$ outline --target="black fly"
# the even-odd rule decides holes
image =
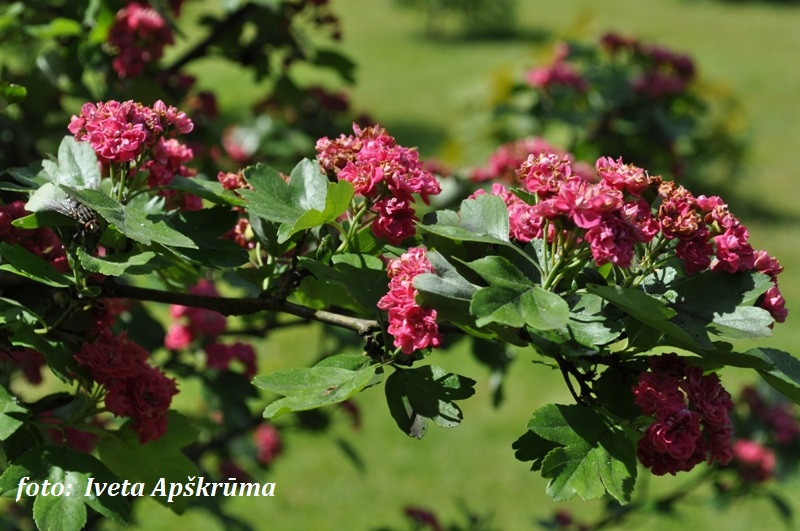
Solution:
[[[62,200],[48,202],[46,206],[50,209],[65,215],[78,222],[80,225],[79,231],[85,234],[92,234],[98,232],[100,228],[98,217],[96,212],[87,207],[72,197],[68,197]]]

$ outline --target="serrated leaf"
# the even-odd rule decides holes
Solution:
[[[772,332],[770,326],[774,321],[768,311],[762,308],[753,306],[738,306],[733,311],[715,315],[711,324],[712,332],[719,336],[732,339],[757,339],[771,336]]]
[[[771,348],[754,348],[746,351],[739,356],[744,357],[765,364],[757,368],[758,372],[767,383],[800,405],[800,360],[785,351]]]
[[[330,362],[309,368],[294,368],[281,370],[265,375],[257,376],[253,381],[254,386],[286,396],[268,405],[264,412],[264,417],[273,418],[289,412],[313,409],[329,404],[341,402],[358,393],[369,384],[376,372],[377,366],[372,365],[356,370],[341,368]]]
[[[706,335],[704,339],[691,336],[679,326],[669,320],[677,315],[676,311],[670,308],[662,301],[636,288],[625,288],[618,286],[601,286],[594,284],[587,284],[587,290],[607,300],[626,313],[645,324],[661,332],[670,339],[677,346],[691,350],[706,349],[713,349],[713,345]],[[697,342],[702,340],[702,344]]]
[[[324,211],[329,181],[321,171],[318,165],[305,158],[292,172],[287,184],[276,171],[262,163],[246,168],[243,173],[246,180],[253,186],[253,190],[242,189],[239,192],[247,202],[245,207],[247,211],[265,220],[292,225],[309,210]]]
[[[40,493],[34,501],[34,519],[39,529],[81,529],[86,521],[86,505],[90,506],[102,515],[119,523],[126,523],[130,514],[130,505],[125,497],[105,494],[98,496],[94,493],[86,496],[89,477],[97,483],[111,483],[119,480],[103,464],[91,455],[64,447],[38,446],[31,449],[17,459],[8,467],[0,478],[0,496],[16,496],[18,486],[23,477],[29,477],[31,482],[40,484],[45,480],[62,483],[71,494],[62,496],[44,496]]]
[[[0,266],[0,270],[4,270],[52,287],[67,288],[72,285],[71,279],[63,274],[55,270],[52,265],[41,258],[31,253],[22,247],[15,245],[11,245],[5,242],[0,242],[0,252],[7,262]]]
[[[27,415],[27,410],[18,404],[16,400],[4,387],[0,386],[0,441],[4,441],[14,433],[24,423],[22,419]]]
[[[56,183],[78,189],[86,188],[95,190],[99,187],[101,178],[100,169],[95,151],[88,142],[79,142],[70,136],[65,136],[61,141],[58,151],[58,170],[55,178]]]
[[[475,327],[475,320],[469,311],[471,300],[478,287],[468,281],[439,253],[435,251],[428,251],[427,256],[435,272],[417,275],[413,280],[414,286],[420,294],[423,304],[435,308],[441,319],[457,324],[471,327]]]
[[[509,223],[507,206],[500,196],[485,194],[472,199],[467,199],[461,203],[460,215],[452,211],[447,210],[435,212],[431,217],[432,223],[425,223],[419,226],[422,230],[453,240],[503,244],[510,245],[509,238]]]
[[[226,189],[221,183],[198,178],[188,178],[180,176],[175,176],[169,184],[168,188],[189,193],[207,200],[215,204],[235,206],[243,206],[246,202],[230,190]]]
[[[481,327],[491,323],[497,323],[519,328],[527,325],[536,330],[548,330],[561,328],[566,324],[569,317],[569,308],[565,300],[556,294],[537,286],[531,286],[526,289],[524,285],[521,287],[491,286],[480,289],[474,294],[470,309],[471,313],[476,317],[476,324]]]
[[[387,291],[388,282],[382,261],[375,256],[352,254],[335,255],[332,259],[334,263],[330,266],[311,259],[301,258],[300,264],[318,279],[325,282],[341,285],[355,301],[369,309],[374,309],[378,301]]]
[[[577,494],[584,499],[595,499],[607,492],[622,503],[630,501],[636,477],[637,467],[634,446],[623,430],[609,423],[590,408],[575,405],[569,406],[551,404],[536,411],[528,424],[528,429],[540,437],[560,445],[545,456],[541,464],[542,476],[551,479],[546,492],[557,501],[567,501]]]
[[[537,471],[541,469],[542,463],[546,455],[559,446],[558,444],[547,440],[541,437],[532,431],[528,430],[513,443],[511,448],[515,450],[515,457],[519,460],[525,462],[532,460],[531,471]]]
[[[179,450],[197,441],[197,431],[186,417],[170,410],[167,425],[167,432],[158,439],[142,445],[138,440],[138,435],[125,425],[115,433],[101,439],[98,445],[98,449],[101,460],[108,468],[120,477],[135,482],[146,483],[145,491],[150,494],[158,482],[163,478],[168,487],[171,482],[185,483],[189,477],[197,477],[199,472],[193,463]],[[179,496],[174,498],[170,504],[166,497],[157,495],[155,499],[164,506],[179,514],[184,510],[187,504],[187,498]]]
[[[427,422],[431,420],[441,427],[455,427],[461,422],[463,415],[460,409],[453,401],[469,398],[474,392],[474,380],[448,372],[441,368],[429,365],[412,369],[398,369],[387,378],[385,392],[388,406],[395,421],[403,432],[415,438],[422,438],[427,430]]]
[[[151,251],[146,251],[117,254],[101,258],[89,255],[81,248],[77,248],[77,254],[82,266],[86,271],[111,276],[120,276],[124,274],[139,275],[144,275],[167,267],[171,264],[161,256]]]
[[[572,339],[582,345],[589,347],[594,347],[608,344],[617,339],[623,333],[623,326],[620,318],[622,314],[610,304],[598,296],[591,294],[583,294],[575,297],[570,310],[569,321],[567,325]]]
[[[329,183],[328,186],[324,207],[321,211],[314,208],[310,208],[301,215],[293,224],[285,223],[279,228],[278,237],[278,243],[282,243],[286,241],[293,235],[300,231],[318,227],[330,222],[334,221],[346,211],[354,195],[354,188],[352,184],[346,181],[340,181],[336,183]]]

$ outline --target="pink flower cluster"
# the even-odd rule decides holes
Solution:
[[[552,60],[549,65],[531,69],[525,76],[525,80],[530,86],[547,90],[554,86],[559,86],[570,87],[577,91],[584,92],[588,89],[588,84],[586,80],[574,66],[567,61],[570,55],[570,50],[569,45],[563,42],[560,42],[555,45],[555,52]]]
[[[776,463],[776,457],[773,451],[755,441],[743,439],[738,439],[733,446],[734,461],[737,470],[742,478],[746,481],[753,483],[761,483],[766,481],[771,478],[774,474]]]
[[[695,76],[695,67],[693,61],[687,55],[676,53],[664,47],[643,43],[633,38],[623,36],[611,32],[601,38],[601,44],[613,57],[625,53],[642,64],[642,71],[631,83],[634,90],[653,99],[672,96],[682,93]]]
[[[130,100],[123,102],[111,100],[106,102],[86,103],[82,106],[80,116],[72,116],[68,129],[74,136],[76,140],[89,142],[103,164],[136,161],[148,149],[153,149],[161,138],[177,133],[186,134],[192,131],[193,123],[184,113],[160,100],[156,101],[152,108]],[[175,146],[170,151],[174,157]]]
[[[280,455],[283,449],[279,431],[272,424],[266,423],[262,423],[253,431],[253,440],[255,444],[257,452],[257,460],[261,465],[266,466],[273,462],[278,455]]]
[[[12,225],[13,221],[31,214],[24,209],[25,201],[15,201],[4,205],[0,205],[0,241],[15,245],[19,245],[35,255],[49,262],[57,270],[62,272],[67,271],[69,267],[63,245],[53,231],[47,228],[27,229],[18,228]]]
[[[209,368],[220,370],[228,370],[232,362],[239,362],[244,368],[244,374],[249,379],[256,375],[256,353],[251,345],[239,342],[229,345],[219,343],[218,338],[227,328],[226,318],[218,312],[204,308],[188,307],[180,305],[171,305],[170,314],[174,321],[170,326],[164,340],[165,347],[171,350],[182,350],[187,348],[197,341],[202,344],[206,354],[206,363]],[[194,286],[188,289],[190,294],[214,297],[219,296],[217,289],[210,281],[203,279]],[[178,320],[185,320],[181,324]]]
[[[395,139],[377,125],[363,129],[353,123],[354,135],[347,136],[343,135],[334,140],[324,137],[318,140],[316,146],[320,167],[330,176],[352,183],[356,193],[365,197],[375,215],[372,230],[377,237],[386,239],[393,244],[398,244],[415,233],[416,218],[411,204],[414,200],[413,194],[418,194],[427,205],[430,195],[440,194],[441,188],[433,174],[423,170],[416,150],[397,145]]]
[[[394,338],[394,345],[399,348],[406,354],[429,347],[438,348],[442,342],[436,321],[437,310],[420,307],[415,300],[418,292],[413,285],[414,278],[418,275],[435,271],[426,256],[427,250],[423,247],[410,248],[402,257],[389,261],[387,271],[389,279],[389,292],[380,299],[377,307],[388,312],[389,324],[388,331]]]
[[[682,259],[686,272],[690,274],[707,269],[731,273],[754,270],[769,275],[774,285],[762,296],[760,304],[778,322],[784,322],[788,314],[783,298],[778,287],[777,276],[783,269],[777,259],[760,250],[754,250],[749,243],[749,232],[731,212],[719,196],[706,197],[702,195],[695,198],[688,190],[671,182],[662,182],[658,189],[662,201],[658,211],[658,218],[664,237],[678,241],[675,250],[677,256]]]
[[[165,433],[167,425],[167,415],[172,398],[178,392],[175,380],[167,377],[162,371],[147,364],[148,352],[128,338],[126,334],[114,335],[109,332],[105,332],[93,342],[84,344],[79,352],[74,356],[80,365],[88,368],[94,381],[104,385],[107,391],[105,401],[106,409],[118,416],[127,416],[133,420],[132,428],[138,433],[140,442],[157,439]]]
[[[109,31],[108,44],[115,49],[117,55],[112,62],[112,67],[121,78],[134,77],[140,75],[147,64],[160,60],[163,54],[164,46],[175,43],[171,27],[159,12],[145,3],[132,2],[117,12],[113,25]]]
[[[732,424],[730,417],[733,407],[731,396],[722,386],[716,374],[705,375],[699,367],[688,366],[683,359],[672,353],[650,358],[650,371],[641,372],[637,386],[633,388],[634,400],[644,414],[653,416],[654,420],[639,441],[637,449],[638,459],[656,475],[675,474],[679,471],[688,471],[706,459],[709,464],[715,460],[727,465],[733,457],[733,451],[731,446]]]
[[[609,263],[622,267],[629,267],[633,258],[635,244],[650,242],[658,231],[658,224],[642,194],[650,182],[650,178],[640,168],[607,158],[599,158],[595,166],[596,174],[590,179],[575,172],[569,156],[545,152],[535,155],[531,154],[516,172],[527,191],[535,195],[536,204],[529,205],[510,193],[502,185],[495,185],[491,193],[502,196],[509,208],[510,236],[521,241],[543,237],[543,226],[548,225],[547,236],[549,242],[556,234],[554,223],[560,223],[564,229],[577,230],[580,236],[578,241],[587,243],[597,265]]]
[[[500,181],[510,183],[515,180],[517,170],[528,158],[530,154],[538,154],[544,152],[557,155],[562,158],[566,157],[570,160],[573,172],[590,179],[595,171],[587,164],[582,162],[576,162],[573,155],[558,149],[554,147],[540,137],[528,137],[501,145],[491,154],[486,165],[475,169],[471,172],[470,179],[475,182],[492,181]]]

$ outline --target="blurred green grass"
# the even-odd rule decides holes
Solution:
[[[356,109],[368,111],[404,144],[418,146],[423,155],[438,156],[453,164],[480,164],[494,147],[481,138],[482,117],[494,91],[521,68],[548,54],[541,42],[561,36],[593,39],[609,29],[631,34],[692,54],[704,79],[722,83],[743,100],[750,124],[751,149],[740,190],[759,199],[766,206],[798,217],[796,173],[800,159],[800,130],[794,123],[800,114],[800,69],[795,67],[800,46],[800,10],[765,4],[742,5],[674,0],[644,2],[575,0],[571,2],[519,1],[520,37],[501,41],[423,38],[423,22],[415,13],[397,10],[391,0],[338,0],[332,4],[343,20],[344,49],[359,65],[353,99]],[[371,529],[388,524],[403,529],[402,507],[415,504],[434,509],[444,522],[465,521],[458,508],[461,501],[478,514],[494,513],[493,524],[502,529],[530,529],[535,519],[550,516],[556,507],[566,507],[589,518],[601,508],[599,502],[552,503],[544,493],[545,482],[514,459],[510,444],[523,430],[531,411],[546,403],[571,401],[558,375],[545,366],[532,364],[533,354],[524,350],[511,368],[505,403],[497,410],[491,409],[486,371],[475,364],[463,348],[432,356],[431,362],[478,380],[476,396],[462,404],[465,421],[453,430],[432,428],[421,442],[410,439],[397,430],[384,404],[382,388],[370,389],[358,398],[365,419],[361,432],[353,432],[339,416],[330,437],[316,437],[294,432],[285,434],[286,455],[276,461],[267,478],[278,483],[275,499],[232,498],[227,508],[257,529]],[[789,318],[765,344],[800,354],[800,342],[794,333],[800,309],[800,235],[795,222],[777,224],[746,217],[754,245],[780,257],[786,269],[780,282],[791,313]],[[721,514],[702,503],[707,494],[691,500],[683,519],[633,518],[624,528],[674,529],[679,528],[773,529],[781,523],[764,501],[746,501]],[[262,372],[301,364],[315,358],[315,343],[309,330],[288,330],[275,335],[259,347]],[[242,81],[241,73],[210,61],[196,66],[200,81],[221,91],[221,104],[241,106],[260,92]],[[152,530],[215,529],[202,510],[194,509],[179,518],[149,499],[137,507],[138,528]],[[349,442],[364,460],[363,472],[347,460],[333,440],[337,436]],[[747,372],[729,371],[723,380],[734,394],[740,383],[752,379]],[[673,488],[689,478],[650,480],[651,489]],[[187,391],[180,404],[191,408],[194,397]]]

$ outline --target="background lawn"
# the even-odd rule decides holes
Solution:
[[[800,71],[797,58],[800,47],[800,9],[777,5],[665,0],[647,2],[574,0],[570,2],[519,1],[520,37],[501,41],[450,39],[430,40],[422,37],[423,20],[414,13],[398,10],[391,0],[337,0],[332,4],[343,20],[344,50],[359,66],[353,96],[354,107],[370,113],[405,145],[417,145],[424,156],[436,156],[453,165],[480,164],[494,147],[482,138],[485,114],[492,98],[518,71],[549,55],[552,39],[564,36],[593,40],[608,30],[632,34],[692,55],[705,82],[718,83],[742,99],[748,115],[750,143],[745,176],[736,186],[789,219],[779,222],[744,217],[754,245],[779,256],[786,269],[780,283],[790,311],[789,318],[764,345],[800,354],[800,343],[793,328],[800,323],[800,234],[796,220],[800,213],[797,179],[800,149]],[[231,499],[229,510],[258,529],[371,529],[387,526],[404,529],[402,507],[415,504],[435,510],[444,523],[467,522],[459,507],[493,517],[491,523],[501,529],[525,529],[567,504],[554,504],[544,495],[545,482],[515,459],[509,444],[522,432],[531,412],[547,402],[571,402],[558,373],[530,362],[536,357],[531,351],[521,351],[508,378],[506,400],[498,410],[491,408],[486,371],[473,362],[463,347],[451,352],[432,356],[434,363],[478,380],[477,395],[462,405],[466,419],[457,430],[431,429],[422,441],[411,440],[396,429],[384,403],[382,387],[369,390],[357,398],[363,410],[363,429],[354,433],[343,414],[337,412],[331,437],[314,437],[300,433],[285,433],[286,456],[277,460],[267,477],[278,484],[275,499]],[[624,527],[759,529],[779,528],[781,523],[765,501],[744,502],[720,514],[703,502],[708,492],[688,501],[682,518],[632,518]],[[263,372],[310,361],[316,356],[315,330],[281,331],[259,347]],[[178,517],[152,501],[137,505],[140,529],[213,529],[200,508]],[[224,84],[222,104],[244,104],[259,93],[232,72],[222,71],[213,64],[197,64],[202,84]],[[729,371],[722,379],[734,396],[742,382],[752,380],[748,373]],[[579,515],[596,515],[600,502],[575,502],[568,506]],[[674,488],[692,476],[650,480],[650,489]],[[351,445],[363,461],[361,468],[344,456],[337,437]],[[190,390],[181,396],[181,405],[192,409],[194,398]]]

